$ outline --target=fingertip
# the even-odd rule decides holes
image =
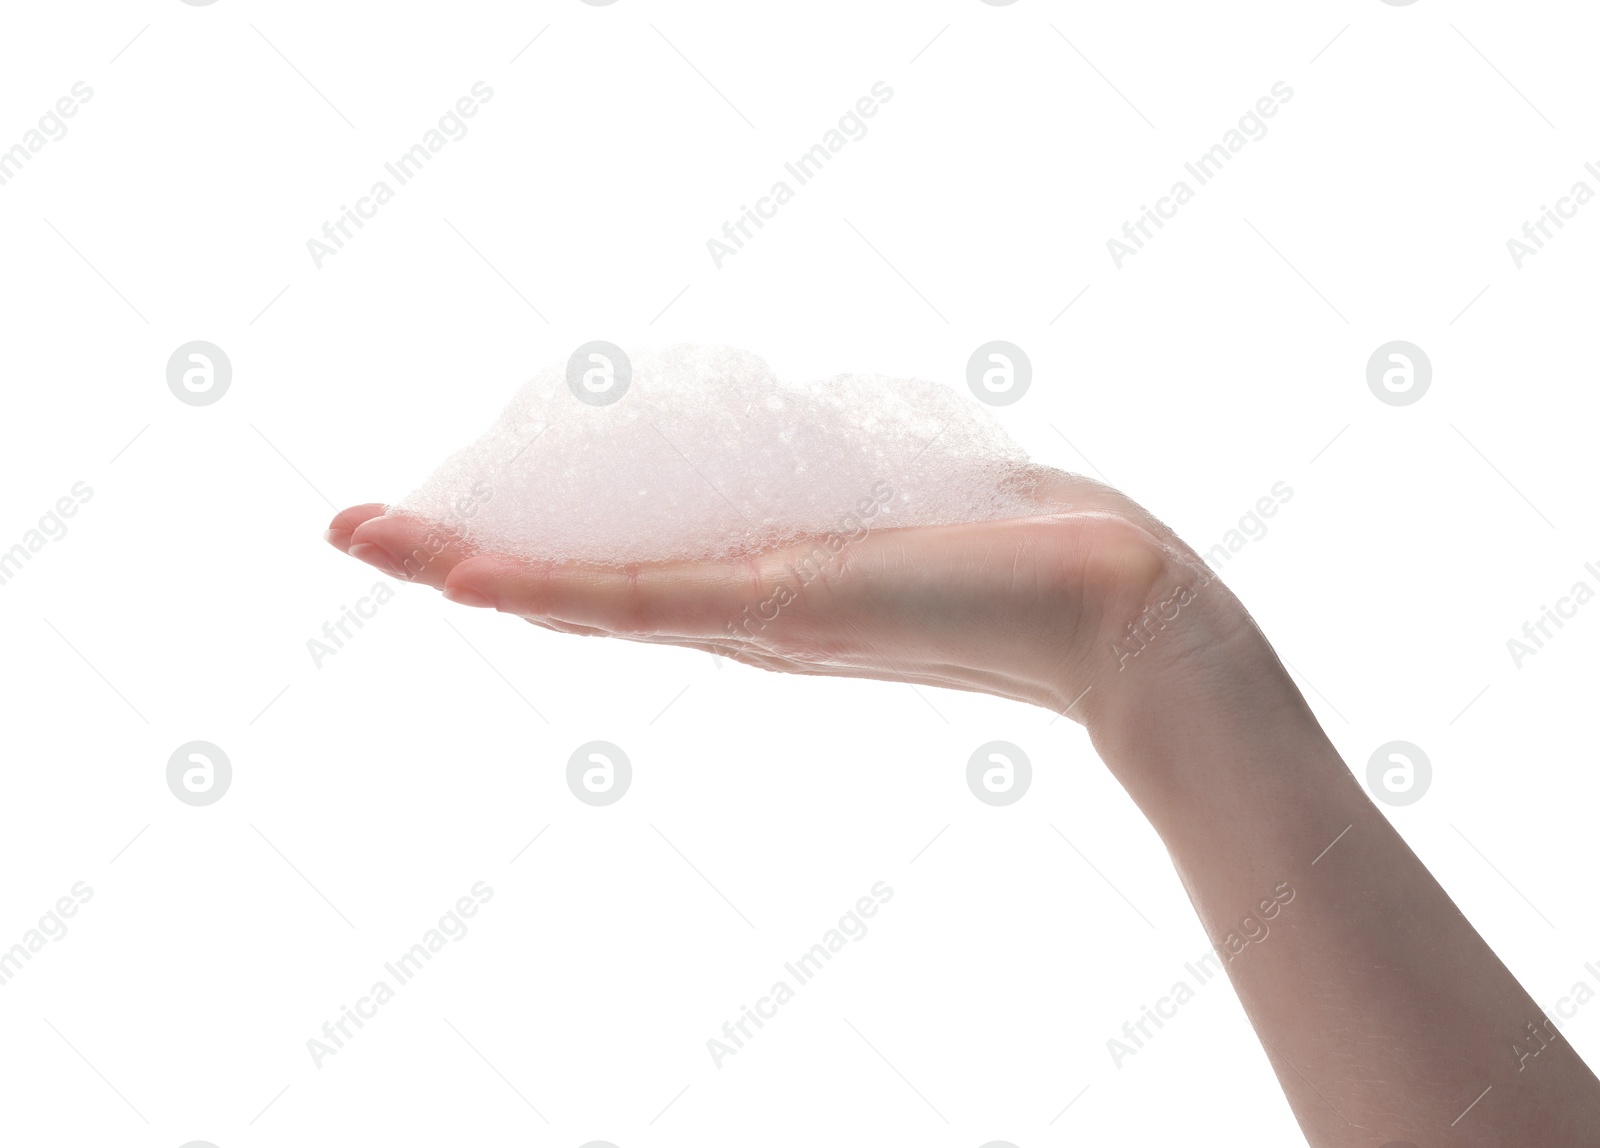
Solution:
[[[346,552],[351,556],[372,566],[392,577],[404,577],[390,553],[382,547],[369,541],[363,541],[349,545]]]
[[[472,604],[479,603],[498,610],[506,610],[504,590],[510,579],[526,577],[530,567],[529,563],[491,554],[467,557],[453,567],[446,578],[442,591],[446,597],[454,601],[474,600]],[[521,609],[507,612],[526,613]]]
[[[442,591],[443,598],[460,605],[476,608],[494,608],[494,602],[486,596],[474,590],[462,587],[447,586]]]
[[[334,516],[324,534],[325,540],[339,550],[349,553],[352,537],[357,528],[370,520],[384,515],[388,509],[383,503],[369,503],[351,507],[341,511]]]

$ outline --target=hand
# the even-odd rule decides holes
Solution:
[[[1036,473],[1043,512],[1035,517],[934,527],[870,528],[851,536],[805,539],[732,561],[644,563],[621,570],[586,564],[542,562],[473,550],[430,524],[369,505],[342,512],[328,533],[333,544],[395,576],[433,586],[457,603],[497,608],[554,631],[687,646],[778,672],[874,678],[984,692],[1039,705],[1081,720],[1114,703],[1110,694],[1129,683],[1128,659],[1142,657],[1143,678],[1195,650],[1203,634],[1198,624],[1165,629],[1144,628],[1133,644],[1127,630],[1184,585],[1194,592],[1210,580],[1199,558],[1150,515],[1117,491],[1086,479],[1039,467]],[[1217,586],[1203,614],[1219,625],[1231,602]]]
[[[1035,517],[949,526],[869,530],[848,541],[804,540],[728,562],[660,562],[618,569],[479,553],[434,526],[369,504],[340,513],[327,534],[333,545],[394,575],[438,588],[458,603],[499,608],[552,630],[689,646],[780,672],[870,677],[986,692],[1041,705],[1084,722],[1101,755],[1160,835],[1212,943],[1220,946],[1269,889],[1294,889],[1294,916],[1225,967],[1308,1139],[1317,1148],[1353,1148],[1397,1139],[1469,1145],[1590,1143],[1600,1122],[1600,1083],[1563,1041],[1533,1074],[1508,1065],[1505,1040],[1542,1013],[1354,780],[1259,630],[1193,551],[1125,496],[1085,479],[1040,470],[1041,513]]]

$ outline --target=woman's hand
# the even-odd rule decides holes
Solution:
[[[1043,706],[1084,722],[1101,755],[1161,836],[1308,1139],[1317,1148],[1366,1148],[1387,1142],[1482,1147],[1513,1144],[1577,1146],[1600,1143],[1600,1083],[1564,1041],[1553,1042],[1535,1071],[1524,1072],[1507,1047],[1546,1018],[1356,783],[1259,630],[1193,551],[1134,503],[1104,486],[1052,471],[1039,472],[1043,513],[1031,518],[938,527],[870,530],[846,541],[806,540],[730,562],[653,563],[620,570],[479,554],[430,525],[364,505],[336,517],[328,540],[386,572],[441,589],[458,603],[494,607],[557,631],[690,646],[781,672],[878,678],[986,692]],[[1233,935],[1269,896],[1292,905],[1277,916],[1269,941],[1240,946]]]
[[[778,672],[866,677],[984,692],[1036,704],[1081,721],[1110,709],[1129,684],[1182,661],[1210,641],[1247,626],[1236,602],[1211,580],[1200,559],[1151,516],[1118,492],[1089,480],[1042,468],[1036,474],[1043,513],[1035,517],[935,527],[878,528],[798,541],[734,561],[641,563],[621,570],[585,564],[540,562],[472,550],[428,524],[369,504],[336,517],[328,536],[335,545],[391,574],[436,587],[455,602],[499,609],[555,631],[688,646]]]

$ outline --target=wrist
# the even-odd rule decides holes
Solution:
[[[1142,603],[1124,613],[1103,641],[1079,709],[1098,753],[1164,838],[1178,824],[1192,824],[1222,791],[1288,799],[1314,772],[1319,784],[1345,785],[1350,775],[1271,646],[1240,603],[1210,571],[1175,558]]]

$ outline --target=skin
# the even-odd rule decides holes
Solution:
[[[1084,723],[1099,754],[1158,832],[1261,1041],[1307,1140],[1315,1148],[1379,1148],[1395,1140],[1435,1146],[1600,1145],[1600,1084],[1391,826],[1349,771],[1250,615],[1189,547],[1133,501],[1089,479],[1039,469],[1037,517],[937,527],[871,530],[850,542],[805,585],[792,569],[816,541],[791,544],[729,562],[640,564],[623,570],[477,554],[426,524],[369,504],[341,512],[326,534],[332,545],[391,574],[434,587],[463,605],[494,608],[561,632],[688,646],[773,671],[863,677],[985,692],[1048,708]],[[781,584],[792,592],[777,611],[754,612]]]

